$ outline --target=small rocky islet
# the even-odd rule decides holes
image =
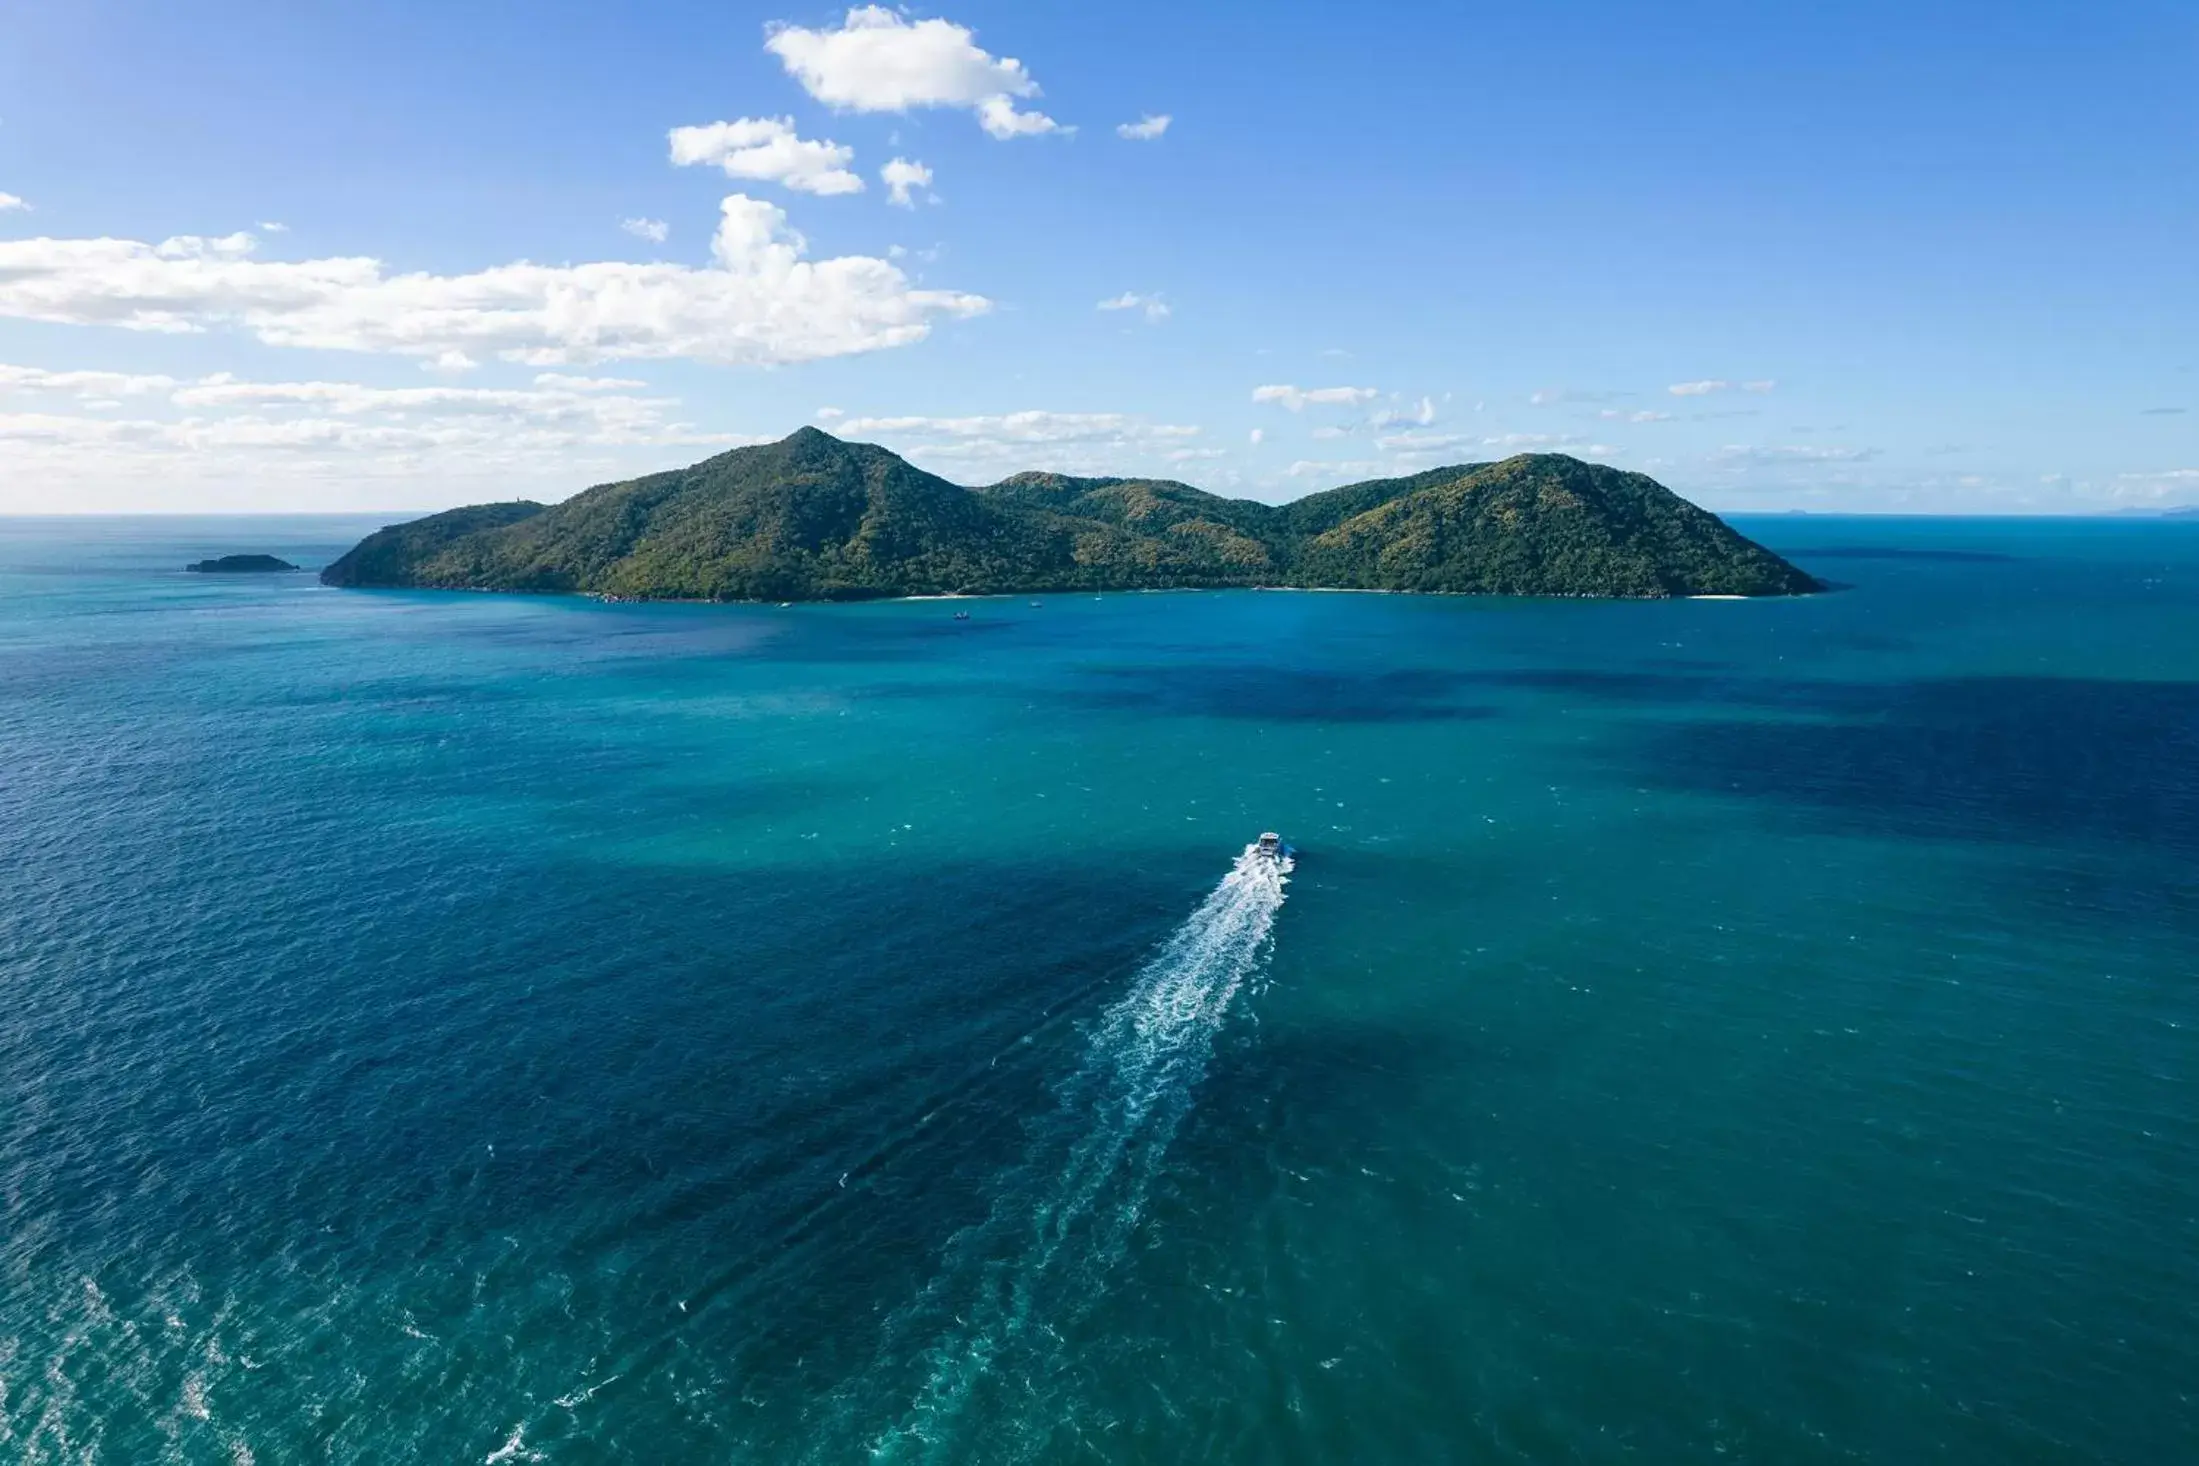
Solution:
[[[1565,597],[1783,596],[1823,590],[1811,576],[1647,476],[1556,454],[1533,454],[1348,485],[1277,506],[1216,495],[1168,480],[1027,473],[971,489],[923,471],[888,450],[805,428],[777,442],[735,449],[689,467],[589,489],[551,507],[526,500],[464,507],[376,531],[321,573],[327,585],[582,593],[609,599],[785,601],[1084,590],[1257,587]]]
[[[194,562],[185,566],[185,572],[207,574],[234,574],[296,572],[300,567],[274,556],[263,554],[232,554]]]

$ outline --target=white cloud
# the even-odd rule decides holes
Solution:
[[[1258,446],[1264,441],[1265,434],[1264,429],[1255,428],[1250,430],[1248,440],[1251,445]]]
[[[1640,424],[1670,420],[1671,414],[1652,410],[1623,411],[1614,409],[1606,409],[1597,413],[1600,419]]]
[[[861,193],[865,186],[861,178],[847,167],[854,157],[853,149],[834,142],[799,138],[791,118],[744,118],[672,129],[668,135],[671,162],[679,166],[716,165],[732,178],[778,183],[792,190],[820,195]]]
[[[1673,396],[1702,396],[1731,390],[1738,384],[1739,390],[1750,393],[1761,394],[1772,392],[1777,386],[1776,380],[1766,379],[1746,381],[1737,384],[1723,379],[1707,379],[1696,381],[1674,384],[1666,389]]]
[[[537,373],[532,380],[535,386],[545,388],[556,388],[573,391],[600,391],[645,390],[649,384],[638,379],[573,375],[551,372]]]
[[[622,220],[619,227],[630,235],[654,243],[663,243],[668,238],[670,226],[667,222],[646,217],[631,217]]]
[[[1297,460],[1285,472],[1292,478],[1313,477],[1329,478],[1344,482],[1380,476],[1390,471],[1391,466],[1378,460],[1330,461]]]
[[[1537,390],[1529,395],[1529,404],[1536,406],[1549,406],[1565,404],[1590,404],[1606,402],[1634,394],[1626,392],[1570,388],[1546,388]]]
[[[25,200],[19,196],[5,192],[0,192],[0,213],[12,211],[30,211],[32,206]]]
[[[276,221],[261,221],[255,224],[255,228],[262,234],[277,235],[289,232],[289,225]]]
[[[1295,414],[1308,405],[1356,405],[1372,400],[1380,395],[1376,389],[1360,387],[1339,387],[1304,389],[1290,385],[1265,385],[1254,388],[1251,400],[1256,403],[1275,402]]]
[[[1380,428],[1404,425],[1428,426],[1436,420],[1436,410],[1431,397],[1424,395],[1414,407],[1407,409],[1390,409],[1375,414],[1371,421],[1373,427]]]
[[[1046,114],[1034,111],[1018,111],[1009,97],[999,96],[986,99],[976,109],[980,127],[996,140],[1008,140],[1018,137],[1070,131]]]
[[[2175,469],[2119,474],[2113,484],[2107,488],[2106,497],[2116,500],[2136,500],[2149,503],[2182,498],[2199,490],[2199,468]],[[2057,482],[2062,476],[2054,475],[2041,482]]]
[[[1310,436],[1316,440],[1336,440],[1351,436],[1351,429],[1339,426],[1320,426],[1311,430]]]
[[[1009,414],[956,417],[911,416],[851,418],[842,423],[839,434],[885,433],[914,434],[965,441],[986,439],[1030,443],[1117,441],[1132,437],[1165,440],[1196,436],[1200,430],[1194,426],[1148,424],[1133,416],[1113,413],[1074,413],[1028,410]]]
[[[540,374],[533,388],[383,387],[336,381],[253,382],[221,374],[187,382],[115,372],[61,372],[5,365],[0,381],[57,393],[108,389],[143,402],[138,417],[0,411],[0,510],[71,508],[277,507],[328,506],[331,494],[378,506],[423,504],[421,494],[446,503],[525,490],[554,497],[589,483],[661,466],[666,449],[720,448],[757,438],[698,429],[677,419],[675,399],[630,395],[626,380]]]
[[[0,364],[0,394],[11,392],[37,392],[71,396],[84,400],[101,400],[158,393],[171,390],[179,384],[168,376],[92,370],[55,371],[33,367]]]
[[[934,176],[932,170],[922,163],[897,157],[887,163],[880,171],[880,179],[889,188],[889,203],[912,210],[915,206],[914,189],[930,190]]]
[[[1876,449],[1814,445],[1789,445],[1767,446],[1728,445],[1717,450],[1711,455],[1714,461],[1730,464],[1763,465],[1798,463],[1833,463],[1860,462],[1877,456]]]
[[[854,354],[920,342],[937,318],[980,315],[991,303],[971,293],[916,289],[891,262],[861,255],[807,261],[806,243],[774,205],[735,193],[723,199],[711,267],[616,261],[560,266],[515,263],[464,275],[390,274],[378,260],[354,256],[279,263],[254,260],[252,235],[174,238],[156,245],[109,238],[0,240],[0,317],[173,333],[236,327],[271,345],[396,354],[428,359],[481,354],[541,367],[609,360],[682,358],[741,365],[774,365]]]
[[[1414,431],[1407,431],[1380,437],[1376,440],[1377,446],[1387,451],[1407,454],[1440,452],[1449,449],[1483,445],[1487,440],[1468,435]]]
[[[971,481],[1036,467],[1075,473],[1120,474],[1137,471],[1140,463],[1167,463],[1201,433],[1197,426],[1149,422],[1131,414],[1030,410],[997,415],[853,417],[835,423],[833,431],[841,437],[875,438],[944,475]]]
[[[1169,114],[1145,114],[1139,122],[1118,124],[1116,131],[1120,137],[1131,140],[1157,140],[1165,134],[1173,120]]]
[[[941,18],[911,20],[879,5],[850,8],[839,28],[818,30],[783,23],[767,29],[766,47],[811,96],[833,107],[856,112],[903,112],[920,107],[952,107],[972,110],[988,134],[1001,139],[1066,130],[1044,113],[1018,111],[1013,99],[1035,97],[1041,90],[1019,60],[995,57],[976,45],[972,30]]]
[[[1142,294],[1128,291],[1096,303],[1096,309],[1106,312],[1141,310],[1148,323],[1157,323],[1168,318],[1172,313],[1172,309],[1161,295],[1155,294]]]

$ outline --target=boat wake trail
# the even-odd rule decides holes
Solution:
[[[1034,1129],[1025,1160],[1004,1179],[987,1220],[955,1237],[932,1284],[888,1326],[883,1359],[918,1360],[921,1374],[899,1420],[865,1440],[872,1459],[886,1461],[1016,1461],[1036,1454],[1069,1413],[1064,1392],[1075,1365],[1062,1331],[1090,1311],[1131,1239],[1176,1132],[1189,1109],[1230,1003],[1263,963],[1290,866],[1249,846],[1229,873],[1140,970],[1127,991],[1094,1023],[1077,1068],[1057,1086],[1058,1104]]]

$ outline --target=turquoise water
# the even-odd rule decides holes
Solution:
[[[307,576],[220,580],[177,573],[203,554],[266,551],[318,566],[372,523],[324,520],[0,521],[0,1458],[42,1462],[2166,1462],[2199,1457],[2199,525],[1786,519],[1745,526],[1848,590],[1797,602],[1610,605],[1247,593],[1075,597],[779,610],[321,590]],[[1266,827],[1301,847],[1287,886],[1237,859]]]

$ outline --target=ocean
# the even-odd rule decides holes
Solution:
[[[2199,1449],[2199,524],[1795,517],[1738,523],[1842,589],[1788,602],[1598,603],[1256,592],[1137,594],[774,608],[323,590],[308,576],[185,576],[184,562],[236,551],[322,565],[379,519],[0,519],[0,1458],[28,1463],[289,1462],[2174,1463]],[[1243,852],[1269,828],[1299,849],[1287,882]]]

